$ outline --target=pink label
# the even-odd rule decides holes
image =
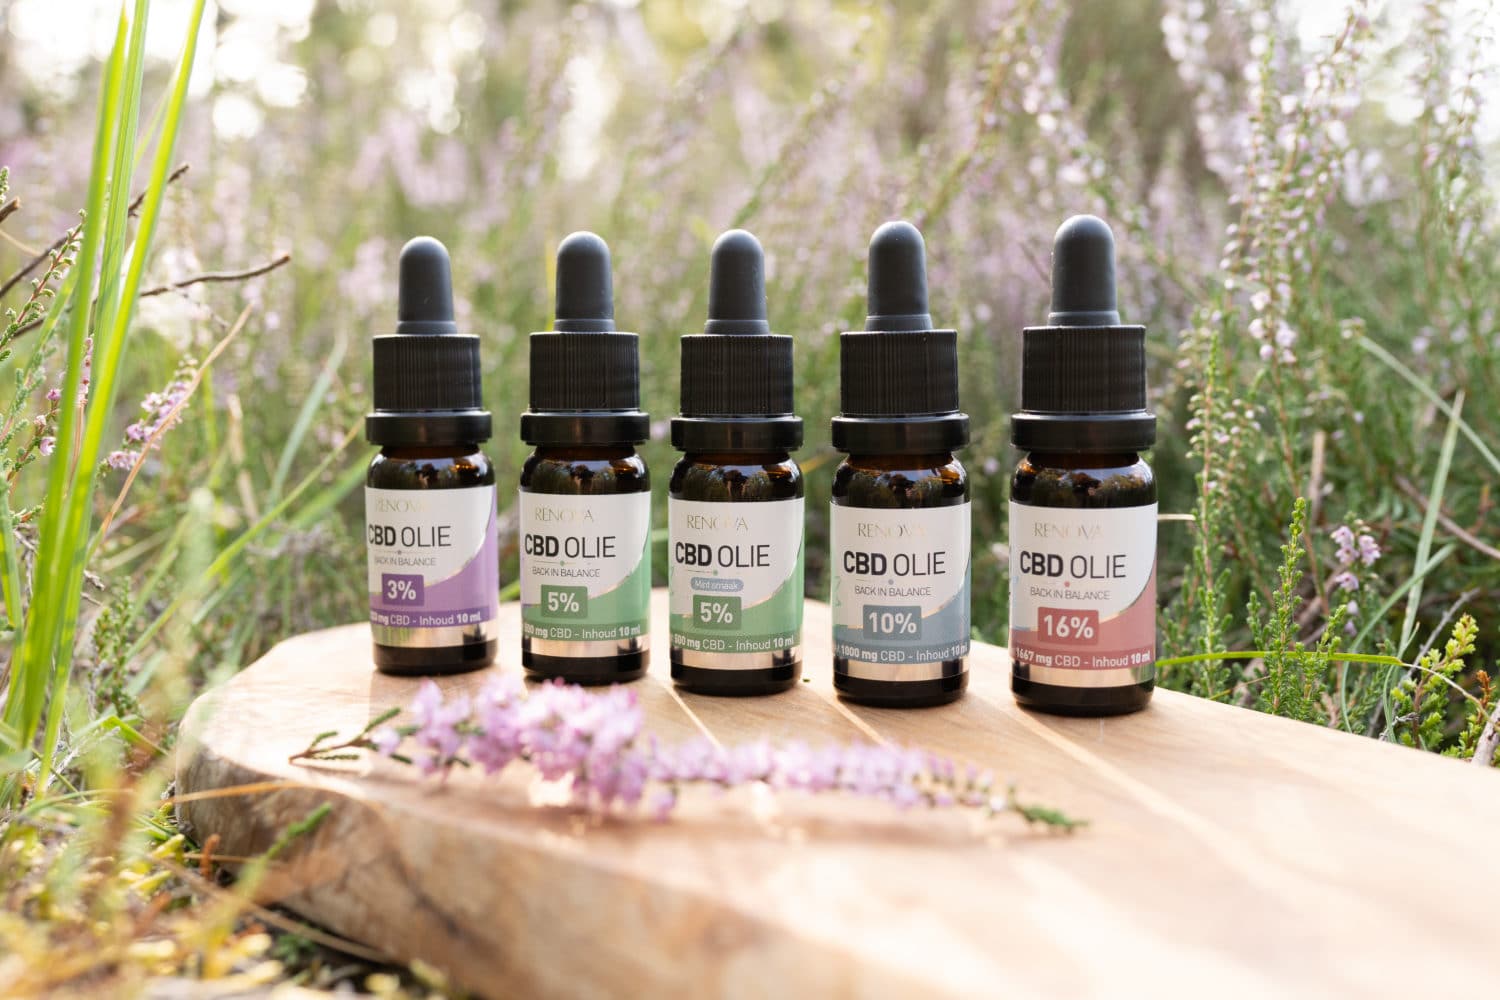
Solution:
[[[1156,657],[1156,506],[1094,510],[1041,508],[1012,502],[1010,506],[1010,655],[1019,666],[1074,671],[1128,670],[1147,677]]]

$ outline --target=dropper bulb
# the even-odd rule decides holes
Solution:
[[[748,231],[738,229],[724,232],[714,244],[711,255],[708,318],[704,333],[709,334],[770,334],[770,329],[767,319],[763,249],[759,241]]]
[[[933,325],[929,309],[924,239],[918,229],[906,221],[891,221],[879,226],[870,240],[868,254],[867,316],[865,326],[867,331],[911,331],[930,330]]]
[[[605,241],[594,233],[583,231],[570,234],[559,245],[556,258],[556,302],[554,330],[566,332],[606,332],[615,330],[614,321],[610,251]]]
[[[1052,302],[1048,325],[1084,327],[1121,325],[1117,306],[1115,265],[1115,242],[1109,226],[1102,220],[1091,215],[1077,215],[1068,219],[1059,227],[1054,238],[1052,268]]]
[[[397,332],[405,334],[432,334],[455,333],[450,256],[442,243],[431,237],[421,236],[410,240],[401,250],[399,261],[398,321]]]

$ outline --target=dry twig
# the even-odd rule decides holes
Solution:
[[[1500,704],[1497,704],[1487,721],[1476,744],[1476,748],[1471,762],[1482,767],[1490,766],[1497,749],[1500,748]]]
[[[1461,526],[1439,508],[1435,516],[1436,521],[1457,538],[1491,559],[1500,560],[1500,550],[1483,541]],[[1416,486],[1404,477],[1398,475],[1395,479],[1396,484],[1410,498],[1419,505],[1425,515],[1428,500]]]
[[[17,272],[0,285],[0,300],[4,297],[12,288],[39,266],[50,258],[50,255],[62,247],[68,238],[67,233],[37,255]],[[126,212],[130,216],[136,216],[147,194],[143,191],[132,200]],[[190,168],[188,164],[182,164],[168,176],[165,183],[169,185],[184,175]],[[34,326],[28,326],[19,331],[17,335],[29,331]]]
[[[139,294],[140,298],[156,296],[183,289],[201,283],[231,282],[244,280],[266,274],[290,262],[292,256],[288,253],[282,253],[268,263],[255,268],[236,272],[210,272],[194,276],[180,281],[143,290]]]

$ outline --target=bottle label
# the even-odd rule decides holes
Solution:
[[[1063,509],[1009,503],[1010,546],[1010,654],[1015,664],[1027,667],[1030,678],[1046,683],[1092,687],[1134,684],[1153,678],[1156,653],[1156,549],[1157,505],[1107,509]]]
[[[377,640],[387,645],[431,645],[430,637],[418,637],[405,629],[452,629],[453,645],[465,641],[476,632],[493,639],[498,610],[498,525],[494,485],[438,490],[397,490],[366,488],[368,583],[372,624],[377,627]]]
[[[803,547],[804,499],[755,502],[701,502],[669,498],[669,527],[671,638],[674,648],[721,653],[773,652],[799,645],[803,613]]]
[[[966,656],[970,646],[970,597],[971,507],[967,501],[957,506],[922,509],[869,509],[834,504],[831,509],[833,642],[835,657],[891,666],[894,680],[902,665],[940,662]]]
[[[521,545],[520,578],[523,634],[528,638],[564,641],[615,641],[646,636],[648,630],[651,577],[649,552],[650,530],[650,496],[648,492],[612,495],[554,495],[521,490],[519,499]]]

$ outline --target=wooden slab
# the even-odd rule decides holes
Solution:
[[[322,729],[351,733],[388,706],[408,703],[416,684],[374,673],[364,624],[289,639],[192,707],[182,727],[180,794],[271,780],[288,783],[270,792],[186,802],[180,811],[200,839],[219,833],[221,854],[254,855],[323,801],[334,804],[329,820],[287,854],[262,890],[313,920],[402,960],[422,958],[481,995],[1179,996],[1486,995],[1500,980],[1500,957],[1487,941],[1500,885],[1492,850],[1500,822],[1500,774],[1447,759],[1162,691],[1144,714],[1100,721],[1027,715],[1011,701],[1005,651],[976,645],[970,694],[954,706],[912,712],[846,706],[832,694],[827,607],[809,603],[804,640],[811,683],[770,699],[720,700],[675,692],[666,676],[664,594],[655,603],[656,662],[639,687],[652,730],[668,741],[706,733],[727,744],[763,735],[822,741],[860,738],[918,744],[982,764],[1018,781],[1024,794],[1092,820],[1092,827],[1074,837],[1029,831],[1016,820],[899,813],[877,804],[750,792],[689,795],[673,822],[591,818],[547,802],[548,789],[520,771],[494,780],[460,772],[442,787],[386,760],[301,768],[286,761]],[[518,671],[518,608],[507,605],[501,670]],[[485,672],[444,681],[447,688],[477,689]]]

